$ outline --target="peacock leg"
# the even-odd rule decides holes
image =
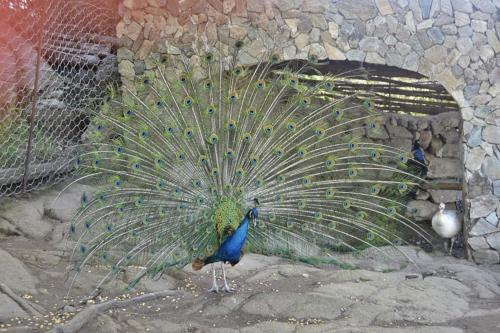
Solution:
[[[213,282],[212,287],[207,291],[211,292],[218,293],[219,290],[216,279],[215,265],[213,264],[211,264],[212,268]]]
[[[451,243],[449,253],[450,257],[452,254],[452,252],[455,240],[455,237],[452,237],[451,239]]]
[[[223,283],[224,281],[223,290],[226,292],[230,292],[234,291],[234,290],[230,288],[228,284],[226,279],[226,275],[224,267],[224,263],[222,262],[221,261],[221,266],[223,274]]]

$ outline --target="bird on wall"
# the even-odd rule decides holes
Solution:
[[[462,227],[461,222],[456,211],[452,210],[445,210],[445,203],[440,203],[439,207],[439,211],[434,214],[432,218],[432,228],[439,236],[443,238],[450,239],[451,241],[449,252],[450,256],[452,253],[453,247],[456,237],[460,231]],[[448,247],[447,242],[445,242],[445,251]]]
[[[145,276],[156,278],[169,267],[183,267],[190,263],[195,270],[211,263],[213,276],[212,291],[218,291],[214,266],[216,262],[238,264],[242,250],[306,261],[313,257],[324,263],[338,263],[335,253],[359,254],[364,249],[373,248],[383,256],[385,248],[398,249],[410,235],[428,236],[424,230],[405,216],[407,195],[422,181],[407,165],[411,156],[406,151],[366,140],[366,132],[379,130],[381,113],[376,110],[369,96],[338,96],[336,92],[335,77],[327,75],[318,77],[318,60],[284,62],[273,52],[265,53],[254,66],[238,66],[241,43],[237,43],[233,51],[210,50],[205,53],[186,56],[162,57],[154,68],[140,77],[119,96],[112,92],[92,121],[86,143],[82,144],[74,164],[83,179],[96,178],[103,187],[92,196],[83,194],[81,207],[72,220],[69,233],[76,243],[72,258],[77,276],[84,265],[94,263],[107,264],[110,268],[102,283],[108,281],[132,266],[143,268],[128,285],[131,289]],[[224,291],[230,291],[223,269]]]

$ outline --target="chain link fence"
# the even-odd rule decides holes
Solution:
[[[74,150],[90,121],[92,112],[98,108],[110,85],[116,84],[119,78],[117,73],[115,27],[118,19],[117,0],[0,0],[0,197],[28,191],[61,181],[71,173]]]

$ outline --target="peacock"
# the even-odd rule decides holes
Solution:
[[[336,75],[319,75],[322,62],[312,55],[309,60],[283,61],[272,50],[263,52],[255,64],[242,66],[240,62],[242,43],[237,42],[232,51],[222,47],[172,56],[156,57],[154,66],[118,92],[112,90],[94,116],[74,159],[74,166],[79,176],[74,182],[95,179],[100,189],[94,194],[82,193],[80,208],[71,221],[68,234],[75,244],[72,256],[76,279],[82,268],[89,264],[105,265],[109,269],[101,284],[114,278],[131,267],[137,268],[129,284],[131,289],[144,277],[158,278],[166,269],[191,264],[194,270],[212,264],[213,280],[211,291],[218,291],[215,268],[216,262],[237,264],[244,251],[303,260],[314,258],[329,263],[338,263],[337,253],[357,255],[368,248],[389,256],[384,249],[396,248],[415,235],[428,240],[427,232],[406,215],[408,195],[422,181],[411,168],[409,152],[369,140],[366,133],[379,131],[384,114],[376,109],[371,94],[340,95],[336,87]],[[231,291],[222,264],[224,291]]]

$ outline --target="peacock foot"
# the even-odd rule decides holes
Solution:
[[[219,292],[219,289],[217,285],[215,284],[214,286],[213,284],[211,288],[206,291],[210,292],[217,293]]]
[[[231,288],[228,285],[224,285],[222,289],[224,292],[229,293],[233,292],[236,290]]]

